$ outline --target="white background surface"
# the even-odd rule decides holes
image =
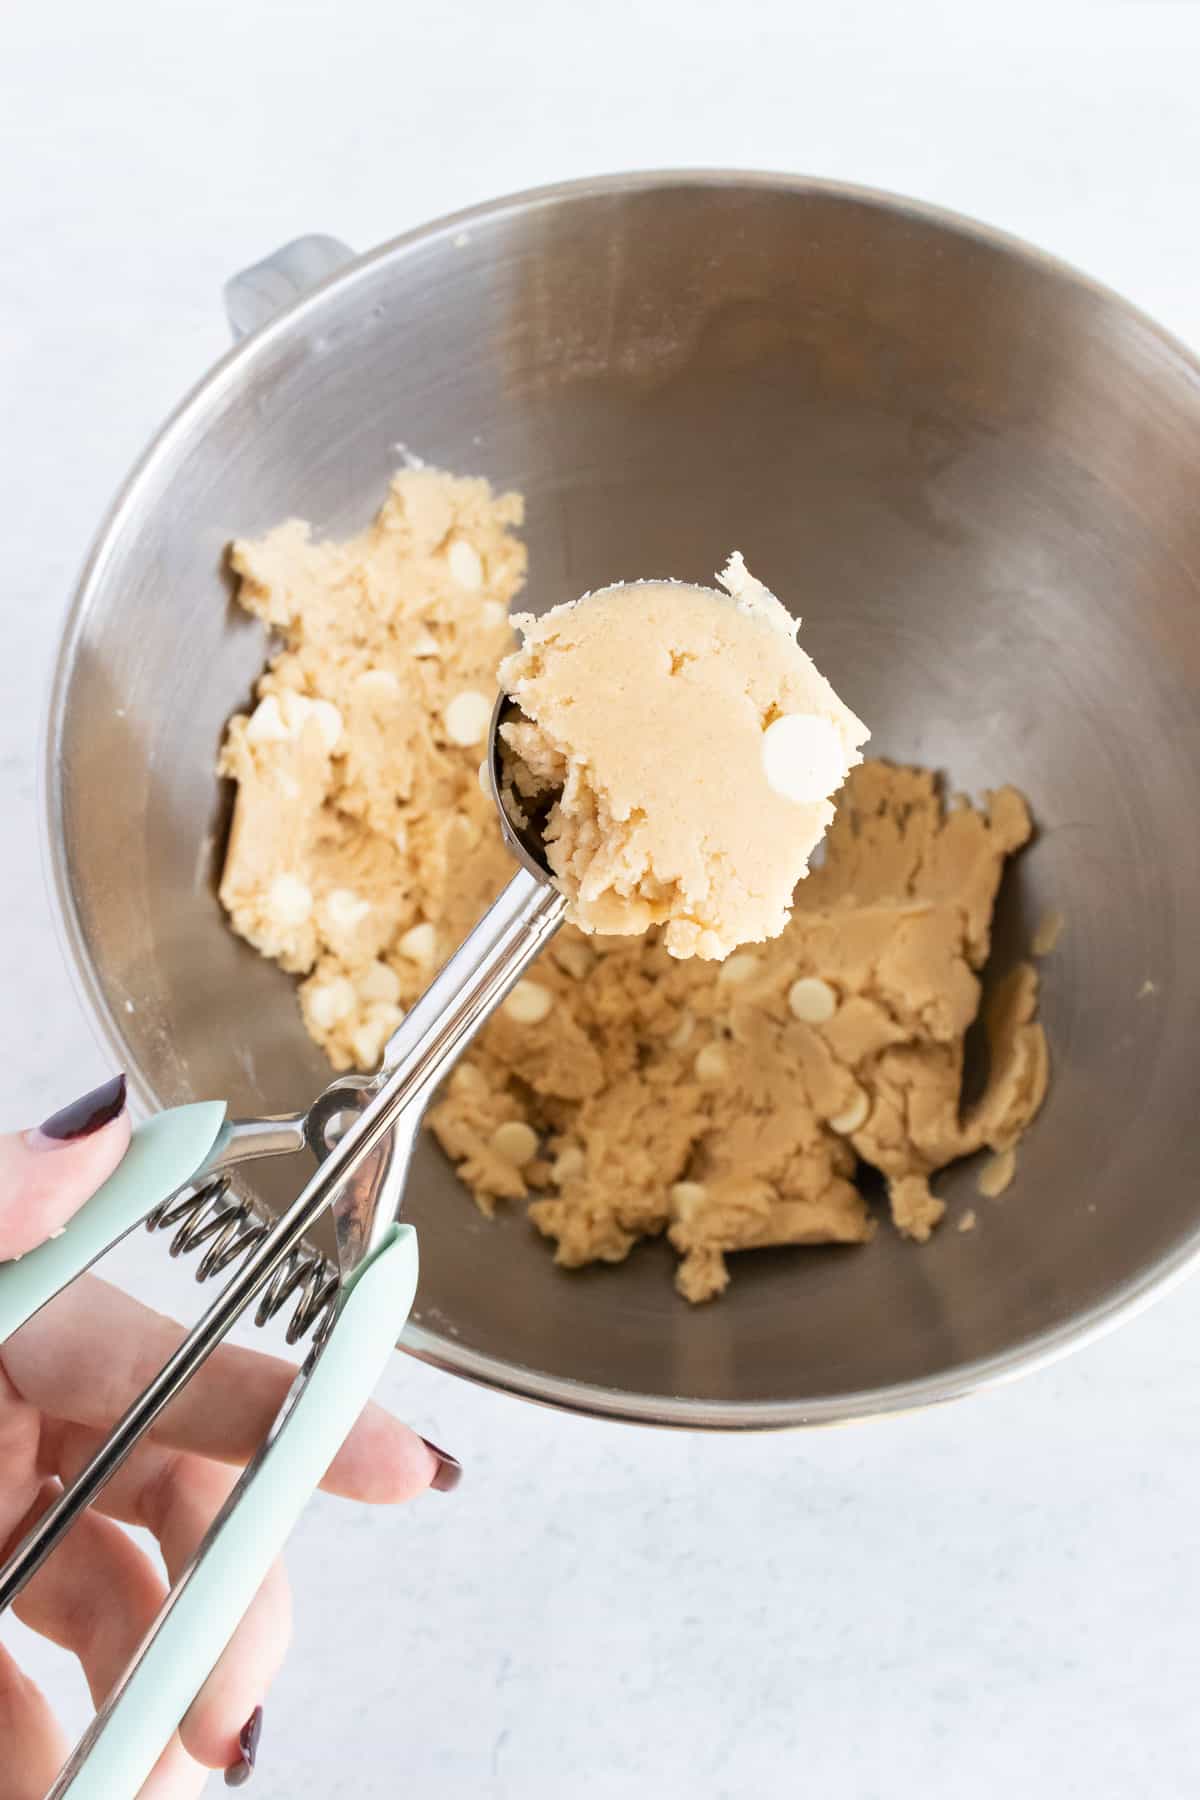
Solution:
[[[499,1800],[816,1795],[823,1800],[1070,1800],[1195,1794],[1200,1743],[1200,1319],[1194,1286],[1078,1359],[1003,1391],[935,1413],[826,1434],[740,1441],[655,1435],[562,1417],[483,1393],[396,1358],[384,1397],[466,1463],[463,1487],[392,1514],[316,1499],[290,1549],[297,1615],[295,1650],[268,1702],[256,1791],[260,1800],[303,1795]],[[42,1],[5,10],[0,32],[0,489],[5,647],[0,663],[0,1006],[9,1025],[0,1129],[29,1123],[106,1073],[61,962],[38,864],[36,744],[55,636],[86,541],[118,480],[167,409],[226,345],[218,294],[224,276],[301,231],[328,230],[363,248],[433,215],[509,189],[609,168],[689,164],[784,168],[876,184],[964,210],[1031,238],[1118,287],[1185,338],[1199,343],[1200,6],[1189,3],[943,5],[655,3],[316,4]],[[166,1309],[196,1306],[159,1247],[139,1239],[123,1276]],[[77,1673],[21,1635],[30,1665],[76,1723],[84,1713]]]

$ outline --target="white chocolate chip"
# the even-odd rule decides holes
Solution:
[[[440,647],[431,633],[426,630],[421,632],[412,644],[411,653],[414,658],[423,659],[437,657],[440,653]]]
[[[328,1031],[356,1010],[357,997],[354,986],[347,977],[336,977],[330,981],[315,984],[306,989],[305,998],[309,1017],[319,1030]]]
[[[585,1169],[586,1161],[582,1147],[569,1143],[557,1156],[552,1166],[552,1176],[558,1186],[582,1174]]]
[[[828,1124],[832,1130],[840,1135],[849,1135],[859,1130],[866,1121],[870,1110],[870,1102],[864,1090],[857,1088],[854,1097],[843,1110],[829,1119]]]
[[[344,722],[340,710],[331,702],[321,699],[311,701],[311,716],[314,717],[323,740],[326,750],[331,753],[336,749],[343,735]]]
[[[690,1012],[684,1011],[666,1040],[667,1046],[672,1049],[678,1050],[684,1048],[691,1038],[695,1025],[695,1018]]]
[[[385,1040],[394,1032],[403,1021],[405,1014],[404,1009],[396,1003],[383,1001],[372,1004],[369,1015],[371,1022],[384,1033]]]
[[[674,1215],[685,1223],[691,1220],[703,1205],[707,1196],[707,1190],[703,1184],[687,1180],[677,1182],[670,1187],[669,1195]]]
[[[453,697],[446,706],[443,717],[447,735],[451,742],[462,747],[469,747],[481,743],[487,734],[493,710],[492,702],[483,694],[473,690],[464,690]]]
[[[392,967],[381,960],[373,960],[357,978],[357,990],[365,1002],[398,1003],[401,988],[400,978]]]
[[[730,955],[719,967],[717,978],[718,984],[724,986],[735,986],[740,985],[752,979],[761,967],[761,958],[752,952],[742,951]]]
[[[720,1044],[710,1043],[699,1051],[694,1062],[694,1068],[697,1079],[703,1082],[710,1083],[720,1081],[727,1075],[729,1066],[727,1057]]]
[[[434,926],[428,922],[421,922],[407,929],[399,939],[398,948],[404,956],[421,965],[428,965],[433,962],[436,949],[436,934]]]
[[[351,1047],[356,1062],[361,1068],[371,1069],[378,1063],[388,1040],[403,1018],[403,1010],[397,1006],[380,1005],[372,1008],[369,1017],[355,1032],[351,1040]]]
[[[483,585],[484,571],[482,560],[474,546],[464,539],[459,538],[452,542],[447,553],[447,564],[450,575],[459,586],[468,589],[477,590]]]
[[[518,981],[503,1003],[503,1010],[508,1017],[521,1024],[536,1024],[545,1019],[552,1009],[555,1000],[552,991],[532,980],[523,979]]]
[[[361,923],[371,911],[370,903],[349,888],[336,888],[329,893],[323,903],[323,917],[328,926],[336,930],[349,930]]]
[[[409,846],[408,841],[408,829],[406,823],[402,822],[396,827],[393,836],[393,842],[396,849],[402,854],[407,854]]]
[[[399,678],[390,670],[379,668],[371,668],[362,672],[355,681],[355,691],[366,698],[383,700],[394,696],[400,692]]]
[[[296,927],[308,921],[313,911],[313,898],[310,888],[295,875],[284,873],[275,878],[266,894],[265,909],[273,921],[283,927]]]
[[[813,803],[829,798],[841,785],[847,772],[848,756],[838,731],[831,720],[816,714],[791,714],[777,718],[765,730],[762,745],[762,760],[767,783],[776,794],[795,803]]]
[[[491,782],[490,762],[486,758],[480,763],[477,773],[477,779],[480,790],[484,797],[490,801],[493,797]]]
[[[281,717],[289,737],[296,738],[302,734],[306,722],[311,715],[312,703],[306,695],[290,688],[281,691],[278,700]]]
[[[315,720],[326,749],[331,752],[340,740],[343,730],[343,720],[339,709],[329,701],[313,699],[289,689],[277,696],[269,694],[259,705],[247,726],[247,734],[251,741],[266,742],[300,737],[309,719]]]
[[[454,1069],[450,1081],[451,1089],[461,1094],[482,1094],[486,1092],[488,1084],[480,1070],[471,1064],[461,1063]]]
[[[384,1040],[369,1023],[357,1028],[351,1039],[351,1050],[356,1066],[364,1070],[370,1070],[378,1063],[382,1053]]]
[[[494,600],[485,600],[482,604],[480,610],[480,620],[483,628],[489,630],[496,629],[507,621],[508,616],[507,609],[502,602]]]
[[[285,741],[291,736],[282,715],[277,697],[273,694],[268,694],[258,704],[247,720],[245,731],[246,740],[252,744]]]
[[[530,1162],[537,1153],[539,1139],[530,1126],[520,1121],[508,1121],[499,1125],[492,1135],[490,1145],[494,1152],[508,1162],[519,1168]]]
[[[818,977],[803,977],[792,983],[787,996],[790,1011],[797,1020],[809,1024],[819,1024],[831,1019],[837,1009],[838,999],[836,992],[828,983]]]

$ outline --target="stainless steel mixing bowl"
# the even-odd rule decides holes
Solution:
[[[1048,906],[1066,915],[1061,945],[1045,963],[1043,1009],[1055,1070],[1048,1105],[1022,1147],[1015,1185],[968,1236],[947,1229],[919,1249],[884,1228],[870,1248],[742,1255],[726,1299],[692,1311],[672,1293],[668,1248],[646,1244],[621,1267],[562,1274],[517,1208],[485,1224],[432,1144],[418,1154],[409,1206],[422,1240],[423,1288],[406,1347],[440,1365],[537,1399],[636,1419],[724,1427],[827,1421],[946,1398],[1035,1364],[1126,1314],[1200,1254],[1200,1137],[1196,1126],[1200,745],[1200,369],[1180,346],[1114,296],[1018,243],[904,201],[809,181],[691,173],[588,181],[503,201],[408,235],[356,262],[241,345],[194,392],[159,436],[116,504],[85,573],[66,635],[53,705],[48,789],[53,866],[73,948],[102,1028],[145,1099],[166,1103],[219,1095],[250,1114],[303,1105],[329,1074],[301,1029],[291,981],[230,935],[214,894],[227,803],[212,774],[223,722],[247,697],[264,658],[262,630],[231,607],[223,547],[295,513],[339,534],[366,522],[404,445],[428,461],[523,490],[529,502],[530,599],[536,609],[622,577],[667,574],[705,581],[733,547],[805,616],[804,644],[872,729],[877,752],[945,767],[962,789],[1019,783],[1042,827],[1002,896],[997,957],[1011,960]],[[276,1205],[295,1174],[256,1177],[258,1198]],[[952,1204],[973,1199],[972,1171],[942,1179]]]

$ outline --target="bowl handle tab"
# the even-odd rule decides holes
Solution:
[[[258,262],[233,275],[223,289],[226,314],[234,340],[239,341],[262,327],[354,259],[356,253],[340,240],[325,234],[309,234],[292,240]]]

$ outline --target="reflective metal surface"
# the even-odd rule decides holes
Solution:
[[[487,769],[489,789],[496,808],[504,843],[520,865],[537,879],[552,880],[543,833],[555,796],[548,789],[532,808],[524,804],[513,815],[508,805],[515,796],[512,789],[505,790],[503,744],[500,727],[524,717],[521,710],[511,698],[500,691],[494,705],[488,739]]]
[[[1046,907],[1066,914],[1061,945],[1043,966],[1054,1085],[1003,1201],[979,1204],[980,1229],[913,1248],[884,1228],[870,1248],[743,1255],[727,1298],[697,1313],[674,1297],[666,1246],[642,1246],[625,1266],[563,1275],[517,1210],[484,1222],[431,1143],[418,1146],[407,1207],[422,1236],[423,1288],[408,1347],[448,1367],[538,1398],[650,1420],[733,1426],[824,1421],[941,1399],[1020,1370],[1105,1326],[1192,1262],[1200,1249],[1200,1163],[1194,1101],[1200,977],[1190,918],[1200,883],[1196,796],[1200,773],[1200,370],[1176,343],[1116,298],[1024,247],[913,205],[815,183],[693,174],[604,180],[509,200],[417,233],[360,260],[240,347],[189,399],[148,454],[100,537],[64,646],[50,741],[51,852],[73,947],[97,1012],[142,1093],[165,1103],[216,1094],[236,1113],[285,1112],[307,1103],[329,1073],[302,1031],[290,981],[229,935],[214,894],[227,804],[211,773],[225,717],[247,698],[265,651],[260,627],[231,607],[223,546],[297,513],[331,534],[359,528],[378,502],[398,448],[526,493],[533,608],[631,575],[707,580],[734,546],[805,617],[804,645],[873,730],[877,752],[945,766],[960,789],[1016,781],[1042,825],[1002,898],[998,957],[1017,955]],[[266,1163],[245,1179],[273,1207],[295,1196]],[[943,1180],[951,1203],[974,1200],[969,1169]]]

